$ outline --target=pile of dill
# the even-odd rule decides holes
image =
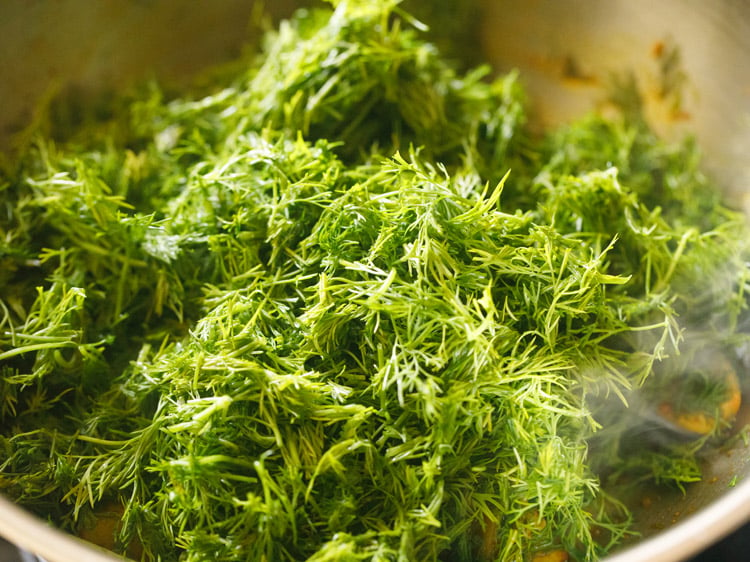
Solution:
[[[625,423],[603,424],[615,409],[627,413],[633,392],[680,388],[661,365],[690,353],[684,341],[707,341],[733,362],[745,345],[748,231],[742,216],[722,205],[717,191],[701,172],[693,143],[665,145],[638,119],[592,117],[540,138],[527,131],[523,94],[515,74],[496,77],[485,66],[460,74],[423,37],[422,25],[401,11],[397,2],[351,2],[299,13],[266,37],[262,55],[204,97],[167,99],[154,85],[123,101],[109,118],[66,133],[63,141],[40,137],[0,175],[0,492],[71,532],[82,533],[108,510],[118,516],[113,548],[144,560],[525,560],[537,553],[561,548],[578,560],[595,560],[628,533],[630,515],[605,482],[654,480],[679,487],[700,477],[700,450],[707,438],[628,451]]]

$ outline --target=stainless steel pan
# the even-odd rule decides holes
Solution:
[[[646,113],[654,127],[666,137],[694,133],[706,156],[707,170],[718,178],[735,201],[750,211],[750,3],[746,0],[608,0],[484,0],[472,21],[479,22],[476,32],[486,56],[500,71],[517,67],[532,99],[536,125],[552,126],[594,109],[607,111],[611,82],[621,76],[634,77],[646,101]],[[154,75],[176,82],[208,65],[232,57],[252,35],[253,2],[235,0],[189,3],[179,0],[111,0],[93,3],[86,0],[6,0],[0,8],[0,146],[8,150],[10,136],[35,118],[34,107],[54,88],[76,87],[82,94],[111,89]],[[750,518],[750,449],[741,444],[709,462],[703,483],[690,487],[685,495],[656,493],[650,506],[638,514],[642,538],[632,541],[610,557],[609,562],[661,561],[676,562],[702,550]],[[0,497],[0,535],[53,562],[111,560],[108,554],[61,533]],[[292,12],[294,1],[267,2],[277,17]]]

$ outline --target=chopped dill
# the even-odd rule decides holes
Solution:
[[[727,423],[691,440],[634,448],[627,440],[642,418],[683,386],[677,408],[717,413],[729,390],[711,374],[717,356],[736,365],[747,345],[748,231],[744,217],[721,203],[716,187],[701,173],[695,144],[666,145],[638,119],[591,116],[539,139],[526,130],[524,94],[515,73],[495,77],[486,66],[460,73],[423,36],[423,26],[392,1],[349,1],[299,13],[267,36],[262,56],[204,97],[168,99],[152,84],[102,122],[64,133],[64,142],[40,135],[0,176],[0,491],[63,528],[86,537],[104,510],[121,518],[108,547],[142,560],[528,560],[534,553],[559,548],[577,560],[597,560],[630,531],[631,515],[617,495],[617,483],[648,480],[680,487],[700,478],[700,455]],[[712,354],[689,384],[678,377],[707,348]]]

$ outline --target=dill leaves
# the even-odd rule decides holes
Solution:
[[[641,122],[590,117],[539,140],[525,131],[523,94],[514,74],[492,78],[487,67],[458,74],[420,34],[421,27],[393,3],[340,2],[331,10],[304,11],[269,35],[259,61],[203,98],[166,100],[153,85],[94,134],[70,134],[64,143],[41,138],[2,176],[4,208],[0,218],[0,421],[0,491],[68,530],[83,533],[113,504],[121,517],[111,547],[146,560],[524,560],[538,551],[557,547],[584,561],[598,558],[629,532],[630,514],[608,485],[634,474],[680,486],[699,477],[698,458],[707,438],[625,454],[634,393],[655,400],[680,375],[658,367],[694,351],[692,333],[734,361],[745,346],[747,230],[742,216],[724,207],[699,169],[694,146],[662,144]],[[720,385],[704,384],[698,402],[709,411],[724,399]]]

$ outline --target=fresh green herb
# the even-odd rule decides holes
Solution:
[[[420,35],[422,26],[392,2],[337,2],[332,10],[302,11],[267,37],[263,57],[206,97],[166,99],[154,85],[92,134],[67,133],[63,143],[40,137],[4,174],[0,237],[0,490],[69,531],[84,534],[106,509],[122,514],[111,548],[150,560],[524,560],[541,550],[562,549],[578,560],[595,560],[629,532],[630,514],[610,485],[640,477],[680,486],[700,478],[699,455],[712,436],[631,451],[628,442],[636,401],[654,413],[665,389],[681,384],[675,359],[700,353],[691,341],[706,341],[724,357],[745,346],[748,233],[743,216],[726,208],[700,170],[694,145],[666,146],[638,120],[591,117],[539,140],[525,130],[523,94],[514,74],[493,78],[486,67],[460,74]],[[707,367],[705,383],[685,392],[696,399],[682,408],[716,409],[727,396]]]

